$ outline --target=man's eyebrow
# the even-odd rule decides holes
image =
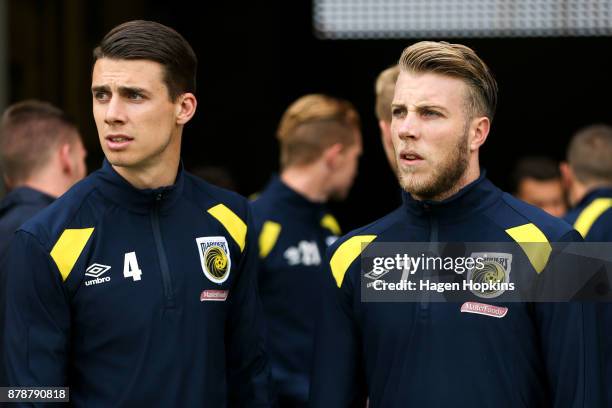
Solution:
[[[442,111],[446,113],[448,113],[448,109],[442,106],[434,104],[433,104],[426,103],[415,107],[418,110],[423,110],[432,109]]]
[[[119,93],[124,94],[134,93],[147,94],[149,93],[146,89],[138,87],[137,87],[120,86],[118,89]]]
[[[136,93],[147,94],[149,93],[146,89],[138,87],[134,87],[122,86],[118,88],[119,93],[124,94]],[[92,86],[92,92],[110,92],[110,87],[106,85],[101,85],[97,86]]]
[[[101,86],[92,86],[91,90],[93,91],[91,92],[99,92],[103,91],[104,92],[108,92],[110,88],[108,86],[104,85],[99,85]]]

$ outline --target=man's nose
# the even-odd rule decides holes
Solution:
[[[398,135],[400,139],[413,138],[418,138],[420,134],[420,125],[416,113],[409,111],[404,119],[400,124],[398,128]]]
[[[121,102],[120,98],[116,97],[112,97],[107,104],[107,108],[105,118],[105,122],[110,125],[111,124],[124,123],[126,118],[124,107],[123,103]]]

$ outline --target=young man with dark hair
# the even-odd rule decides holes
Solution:
[[[368,283],[398,277],[397,284],[405,282],[406,265],[397,267],[389,277],[377,278],[384,271],[368,270],[373,254],[362,256],[366,245],[401,243],[410,251],[409,243],[430,243],[428,248],[436,248],[447,242],[458,248],[470,242],[497,242],[512,245],[522,252],[482,255],[488,272],[480,278],[487,282],[514,282],[509,272],[519,267],[528,276],[547,274],[545,252],[522,249],[527,242],[540,242],[545,249],[550,242],[579,240],[577,233],[567,224],[502,192],[488,180],[479,165],[479,150],[488,136],[497,100],[497,85],[487,66],[470,48],[444,42],[419,42],[404,50],[392,105],[391,129],[400,184],[404,190],[404,205],[381,219],[339,239],[329,250],[328,284],[320,294],[321,310],[319,316],[310,399],[312,407],[347,407],[366,392],[375,407],[567,407],[593,407],[599,385],[598,378],[590,377],[591,370],[596,371],[597,356],[585,339],[594,337],[593,310],[577,303],[508,303],[502,289],[485,292],[476,290],[465,304],[437,298],[426,289],[418,294],[418,301],[367,301]],[[426,280],[424,268],[419,268],[416,279]],[[444,275],[431,275],[431,279],[444,279]]]
[[[547,157],[526,157],[519,160],[516,165],[512,175],[513,190],[516,197],[530,204],[540,208],[552,215],[557,217],[561,217],[566,214],[567,208],[565,197],[565,193],[561,179],[558,163]]]
[[[102,167],[17,231],[9,260],[8,292],[5,352],[8,360],[8,375],[11,386],[69,386],[71,403],[76,406],[216,406],[268,407],[267,385],[268,365],[262,346],[260,321],[261,309],[256,289],[255,244],[248,203],[242,197],[210,185],[183,171],[180,161],[180,146],[184,126],[196,112],[195,83],[197,59],[187,41],[171,28],[149,21],[131,21],[109,31],[95,51],[92,78],[93,113],[106,159]]]
[[[259,237],[260,259],[259,286],[268,329],[267,344],[279,407],[304,407],[308,404],[309,381],[315,323],[318,317],[317,313],[318,295],[324,283],[323,257],[327,248],[340,234],[340,226],[324,205],[331,199],[345,199],[357,173],[358,159],[362,150],[359,117],[351,103],[322,94],[310,94],[302,97],[292,103],[283,115],[278,128],[278,136],[281,153],[281,177],[274,177],[252,205]]]

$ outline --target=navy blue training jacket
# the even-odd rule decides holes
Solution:
[[[34,215],[54,201],[55,198],[37,190],[27,187],[18,187],[7,194],[0,203],[0,265],[4,260],[5,256],[15,232],[18,227]],[[0,327],[2,327],[5,313],[5,299],[6,277],[3,271],[5,269],[0,267]],[[7,381],[4,371],[4,353],[0,353],[0,386],[5,386]],[[3,331],[0,331],[0,344],[3,344]]]
[[[7,194],[0,203],[0,259],[2,259],[9,247],[13,235],[17,228],[30,218],[53,202],[55,198],[37,190],[27,187],[18,187]]]
[[[311,407],[323,408],[346,407],[367,390],[370,408],[494,407],[498,408],[599,407],[600,378],[596,368],[598,358],[597,349],[590,341],[595,335],[594,310],[586,303],[494,303],[499,307],[508,307],[504,317],[462,312],[462,304],[455,302],[362,302],[360,289],[362,242],[536,242],[573,241],[581,239],[568,224],[518,200],[496,188],[484,175],[450,198],[441,202],[416,201],[406,194],[402,206],[385,217],[338,240],[329,250],[328,285],[321,295],[322,305],[317,333],[311,392]]]
[[[138,407],[142,406],[193,407],[268,407],[267,384],[269,370],[261,336],[261,309],[256,288],[255,251],[256,245],[247,201],[240,196],[212,186],[180,170],[174,185],[154,190],[136,190],[105,161],[103,167],[79,183],[17,231],[8,261],[8,289],[5,351],[10,384],[17,386],[69,386],[73,405],[91,407]]]
[[[565,216],[565,220],[574,226],[587,242],[612,242],[612,188],[599,188],[590,192]],[[598,320],[600,324],[600,344],[603,357],[603,367],[606,399],[606,407],[612,407],[612,306],[608,303],[602,303],[597,306]]]
[[[340,229],[336,220],[327,210],[324,204],[312,202],[283,183],[278,177],[274,177],[252,204],[256,228],[259,235],[259,252],[260,258],[259,287],[267,325],[267,350],[269,354],[273,379],[279,406],[295,408],[306,405],[308,400],[310,371],[312,363],[314,334],[320,291],[324,284],[324,258],[327,248],[340,234]]]

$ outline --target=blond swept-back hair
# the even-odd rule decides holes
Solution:
[[[278,126],[277,135],[280,144],[281,156],[281,169],[289,166],[310,164],[318,159],[325,149],[337,143],[348,147],[356,142],[355,130],[359,130],[360,126],[359,115],[351,103],[345,100],[321,94],[310,94],[302,97],[293,102],[284,113]]]
[[[17,184],[22,183],[42,169],[48,164],[55,147],[63,143],[75,143],[80,137],[76,124],[60,109],[47,102],[32,99],[15,103],[5,110],[2,116],[0,127],[0,165],[5,176],[13,183]]]
[[[577,179],[583,183],[596,182],[612,183],[612,127],[608,125],[599,124],[586,127],[578,131],[573,137],[568,147],[567,154],[568,163],[573,170]]]
[[[376,102],[375,107],[376,117],[380,120],[390,123],[392,118],[391,111],[391,104],[393,100],[395,87],[400,70],[399,66],[395,65],[382,71],[378,76],[376,80],[375,86]]]
[[[409,72],[422,73],[431,72],[456,78],[462,80],[468,87],[469,91],[467,108],[470,115],[482,115],[488,117],[492,121],[496,110],[498,89],[497,84],[491,72],[487,66],[476,54],[472,49],[463,45],[444,42],[421,41],[406,48],[400,57],[399,64],[401,70]]]

